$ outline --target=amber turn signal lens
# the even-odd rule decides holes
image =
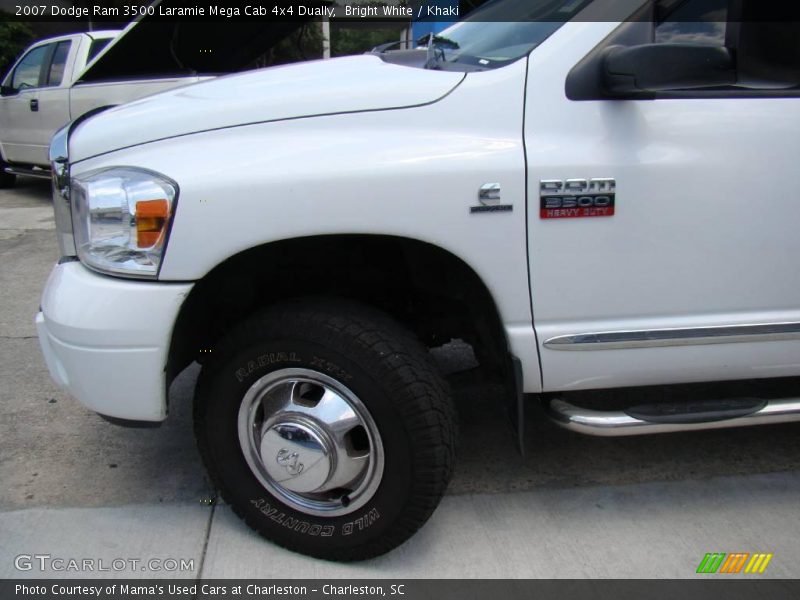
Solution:
[[[136,220],[137,244],[138,248],[149,248],[155,246],[163,234],[165,234],[169,215],[169,204],[167,200],[163,199],[157,200],[147,200],[137,202],[135,214]]]

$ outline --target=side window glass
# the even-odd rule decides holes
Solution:
[[[50,64],[47,82],[47,86],[56,86],[60,85],[63,78],[70,47],[71,41],[64,41],[57,44]]]
[[[18,90],[39,87],[39,81],[44,61],[51,46],[47,45],[37,47],[28,52],[17,66],[14,71],[11,84],[14,89]]]
[[[676,43],[721,46],[725,45],[726,23],[728,8],[728,0],[662,0],[658,5],[659,13],[667,16],[656,26],[655,35],[655,43]]]
[[[103,39],[97,39],[93,41],[90,47],[87,59],[87,64],[105,48],[112,40],[112,38],[105,38]]]

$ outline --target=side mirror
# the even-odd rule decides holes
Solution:
[[[14,88],[10,86],[9,86],[4,85],[0,86],[0,96],[10,96],[14,95],[19,91]]]
[[[603,61],[604,86],[609,93],[622,94],[716,87],[737,84],[736,65],[730,51],[724,47],[666,43],[664,44],[649,44],[629,47],[613,46],[607,49]]]

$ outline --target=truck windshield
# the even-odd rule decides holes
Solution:
[[[449,27],[428,41],[428,57],[425,68],[443,70],[481,70],[502,67],[526,55],[585,7],[592,0],[491,0],[459,22]]]

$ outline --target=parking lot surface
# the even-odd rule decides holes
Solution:
[[[632,438],[592,438],[565,431],[545,421],[535,404],[527,412],[525,457],[519,455],[498,399],[498,390],[489,385],[455,388],[461,428],[461,445],[455,475],[445,499],[429,523],[411,540],[389,555],[363,563],[343,565],[310,559],[274,546],[255,535],[218,499],[206,478],[192,439],[191,400],[198,367],[189,367],[170,389],[171,416],[160,429],[122,429],[104,421],[53,386],[40,354],[33,321],[45,279],[58,257],[48,182],[22,178],[14,190],[0,190],[0,538],[0,577],[104,576],[153,577],[154,573],[135,570],[99,573],[18,570],[16,556],[38,554],[67,558],[181,558],[193,561],[189,572],[158,572],[156,576],[213,577],[691,577],[706,552],[767,552],[775,555],[763,577],[798,577],[800,560],[800,425],[787,425]],[[464,347],[456,345],[437,354],[443,364],[463,359]]]

